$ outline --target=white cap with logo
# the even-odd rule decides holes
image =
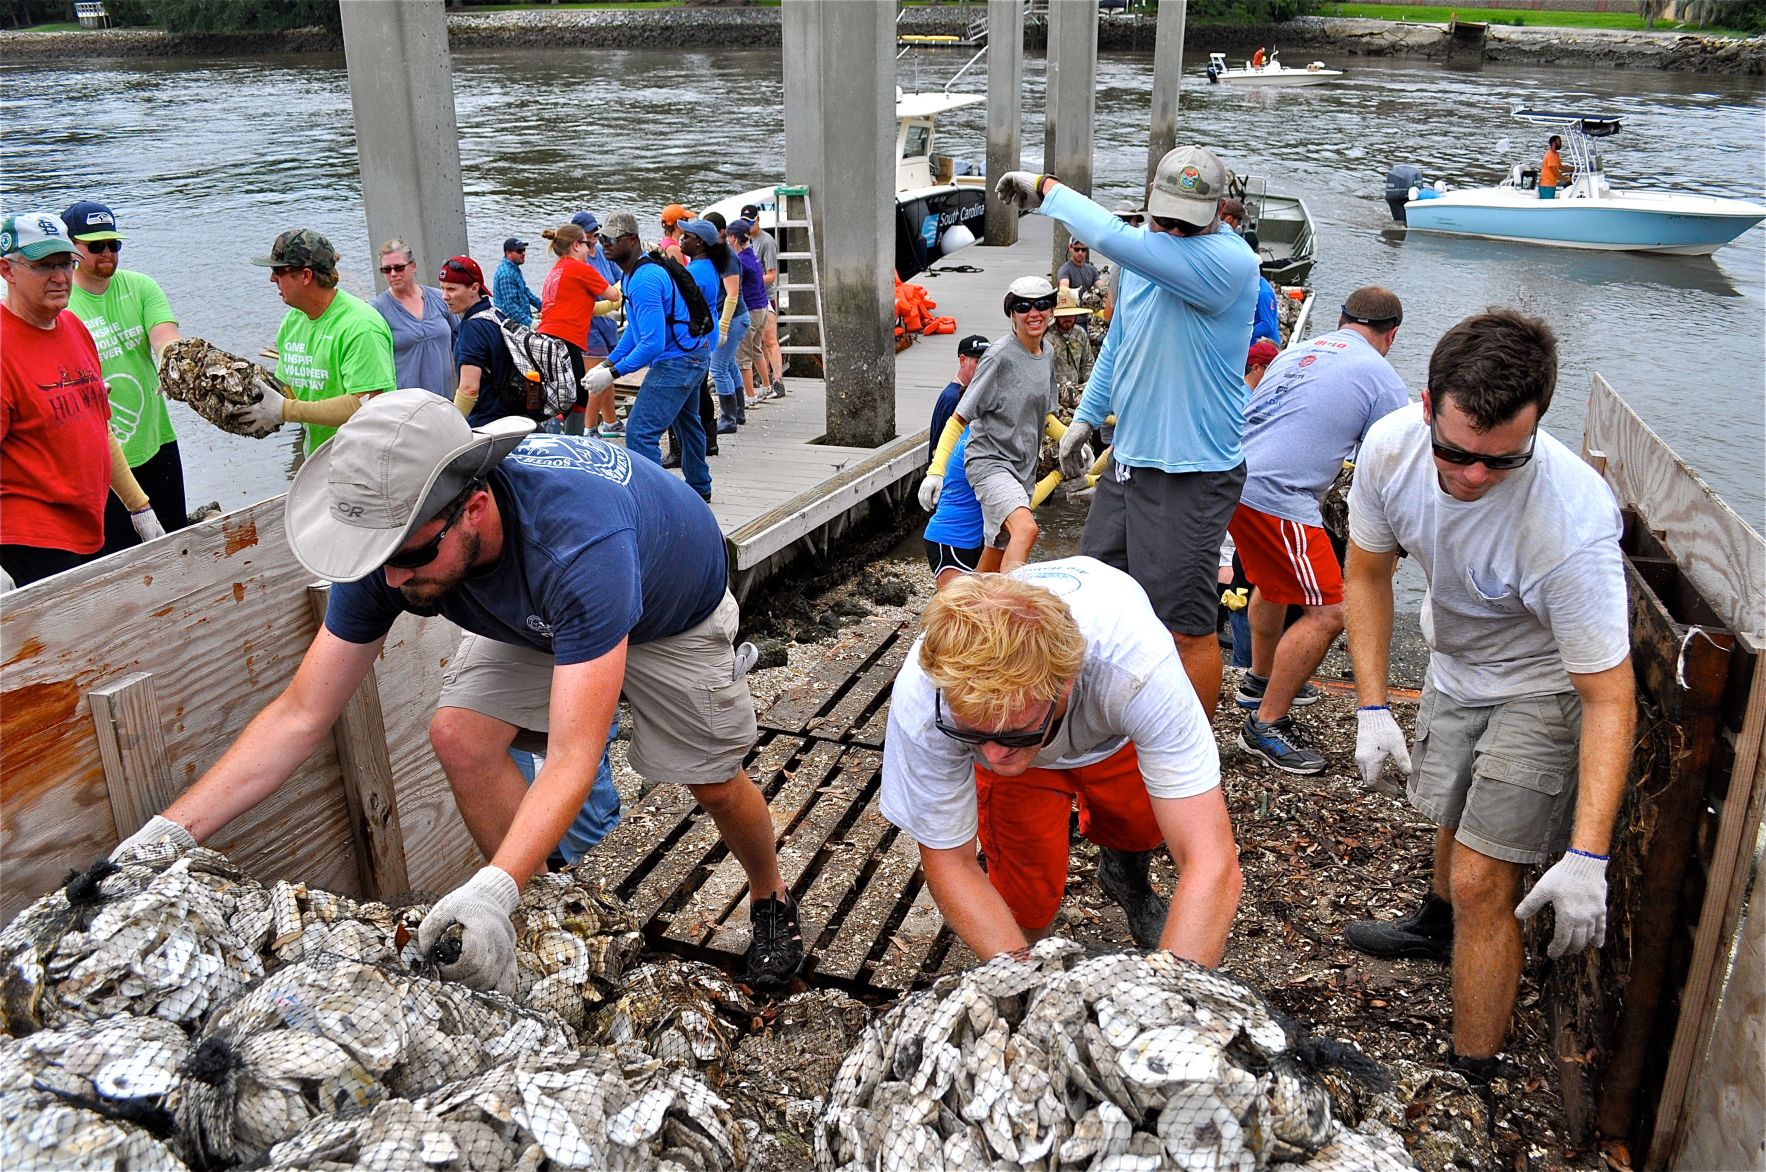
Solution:
[[[358,580],[375,571],[409,539],[410,534],[436,515],[471,482],[482,478],[533,431],[536,424],[524,417],[506,417],[473,429],[450,400],[423,389],[401,389],[373,397],[306,461],[293,480],[287,497],[286,524],[290,547],[303,568],[332,583]]]
[[[1219,201],[1226,196],[1229,173],[1218,157],[1208,149],[1196,144],[1176,148],[1164,155],[1157,166],[1146,204],[1147,214],[1194,224],[1209,224],[1216,218]]]

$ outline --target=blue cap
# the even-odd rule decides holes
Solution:
[[[71,238],[83,240],[121,240],[126,238],[117,229],[116,217],[107,206],[95,201],[80,201],[70,206],[61,216]]]
[[[746,218],[740,218],[728,224],[728,232],[745,238],[752,232],[754,222]]]
[[[694,219],[680,222],[681,230],[692,233],[708,245],[714,245],[720,242],[720,235],[716,227],[708,221],[701,219]]]
[[[593,236],[599,233],[600,225],[594,213],[586,211],[581,211],[571,216],[571,223],[583,229],[586,234]]]
[[[518,250],[525,250],[528,246],[528,242],[517,237],[513,236],[505,239],[502,250],[506,252]]]

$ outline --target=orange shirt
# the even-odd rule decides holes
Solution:
[[[63,309],[52,329],[40,329],[0,305],[0,542],[88,554],[98,552],[104,541],[103,519],[111,478],[110,404],[96,347],[87,327],[71,312]]]
[[[1563,171],[1559,150],[1548,147],[1543,159],[1538,180],[1539,186],[1555,188],[1560,185],[1562,179]]]
[[[595,302],[609,289],[609,284],[599,272],[585,262],[572,257],[562,257],[553,266],[543,282],[540,322],[536,329],[538,333],[561,338],[581,348],[586,348]]]

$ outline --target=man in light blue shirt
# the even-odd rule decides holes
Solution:
[[[1219,210],[1229,175],[1217,156],[1199,145],[1172,150],[1160,161],[1147,200],[1148,225],[1138,229],[1051,177],[1011,171],[997,185],[1001,198],[1049,216],[1117,262],[1124,272],[1110,330],[1061,447],[1064,474],[1078,475],[1079,452],[1110,413],[1116,416],[1113,462],[1101,478],[1082,539],[1081,552],[1128,572],[1145,590],[1176,642],[1187,675],[1206,711],[1218,701],[1222,669],[1216,630],[1218,551],[1245,479],[1241,438],[1249,389],[1242,378],[1260,279],[1255,255],[1238,235],[1220,229]]]
[[[504,240],[503,257],[493,275],[492,298],[493,306],[508,317],[530,327],[533,323],[532,311],[541,308],[542,303],[525,282],[520,266],[525,262],[527,242],[516,237],[511,237]]]

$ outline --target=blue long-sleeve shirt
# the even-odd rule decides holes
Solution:
[[[1154,468],[1173,473],[1228,470],[1242,462],[1242,434],[1250,391],[1242,379],[1260,280],[1256,256],[1241,238],[1228,231],[1183,238],[1129,226],[1094,202],[1062,185],[1045,197],[1039,209],[1116,262],[1124,269],[1112,324],[1074,417],[1096,426],[1115,411],[1114,459],[1125,466]]]
[[[689,333],[690,312],[667,271],[658,263],[646,263],[625,275],[622,287],[625,299],[626,326],[608,361],[620,373],[629,373],[661,360],[693,356],[707,356],[710,335],[694,338]]]
[[[524,280],[519,266],[505,256],[496,269],[493,278],[492,299],[494,307],[509,317],[531,327],[533,323],[532,310],[541,308],[541,299],[533,293]]]

